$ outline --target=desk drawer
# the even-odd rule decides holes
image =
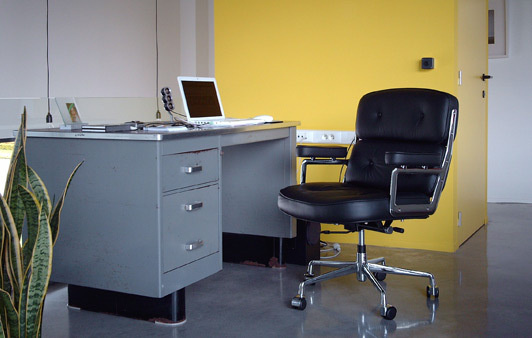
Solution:
[[[162,246],[163,272],[167,272],[206,256],[219,251],[219,238],[220,234],[219,223],[219,186],[215,184],[201,188],[164,196],[162,204]]]
[[[164,192],[204,183],[217,181],[219,176],[219,158],[217,149],[209,149],[200,151],[166,155],[162,156],[162,191]]]

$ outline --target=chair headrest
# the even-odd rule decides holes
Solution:
[[[403,141],[440,143],[447,143],[452,110],[458,110],[458,99],[451,94],[431,89],[409,88],[398,88],[378,91],[369,93],[363,96],[359,103],[356,121],[356,134],[358,139],[385,139]]]

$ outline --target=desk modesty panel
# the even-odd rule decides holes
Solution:
[[[222,232],[289,238],[296,237],[295,221],[277,210],[277,197],[279,189],[296,182],[296,122],[283,122],[274,124],[161,133],[140,131],[113,133],[82,132],[53,129],[29,130],[26,147],[28,163],[41,177],[48,188],[51,198],[57,200],[75,164],[84,161],[73,180],[67,195],[62,215],[58,240],[54,249],[52,281],[137,295],[160,298],[183,288],[222,269]]]

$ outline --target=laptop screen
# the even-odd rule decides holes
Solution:
[[[224,114],[219,95],[215,79],[213,78],[189,77],[178,77],[179,84],[184,107],[188,120],[194,121],[224,119]]]

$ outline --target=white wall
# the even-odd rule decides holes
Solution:
[[[48,48],[50,76],[50,97],[75,97],[84,122],[123,122],[129,120],[154,121],[158,103],[157,94],[162,86],[177,87],[176,76],[181,75],[214,76],[213,9],[213,0],[48,0],[48,13],[46,0],[0,0],[0,139],[12,136],[12,130],[17,129],[23,105],[28,108],[28,127],[44,127],[47,110],[47,41],[46,26],[48,21]],[[63,123],[53,100],[51,110],[56,126]]]
[[[488,202],[517,202],[532,203],[532,178],[531,174],[532,162],[532,0],[508,0],[509,58],[489,59],[489,71],[493,78],[489,82],[488,121]]]
[[[90,97],[145,97],[154,96],[155,89],[156,63],[155,28],[156,10],[154,1],[136,0],[93,0],[89,1],[49,0],[49,19],[50,94],[53,98],[57,96]]]

